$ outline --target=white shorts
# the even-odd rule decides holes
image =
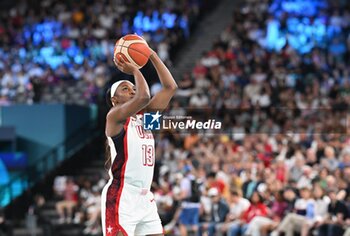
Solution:
[[[117,180],[110,179],[102,191],[101,202],[101,214],[103,233],[104,236],[115,236],[122,231],[124,236],[158,234],[162,234],[163,232],[162,224],[157,211],[157,208],[153,193],[146,189],[142,189],[126,183],[120,185]]]

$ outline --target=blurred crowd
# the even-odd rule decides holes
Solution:
[[[166,232],[178,235],[187,235],[189,231],[199,235],[250,235],[255,236],[274,235],[320,235],[350,235],[350,144],[347,113],[350,102],[350,34],[349,3],[344,1],[330,3],[325,25],[340,21],[342,50],[333,50],[333,43],[326,42],[327,47],[314,47],[310,53],[300,54],[287,43],[280,51],[271,51],[261,46],[253,35],[264,35],[264,25],[272,16],[268,14],[268,1],[258,1],[250,0],[238,11],[234,12],[232,23],[214,44],[212,49],[204,52],[191,72],[185,75],[179,83],[179,90],[176,100],[168,110],[170,114],[187,115],[202,111],[202,115],[209,110],[207,118],[220,118],[225,125],[220,134],[173,131],[159,134],[156,157],[160,166],[157,173],[154,188],[159,210]]]
[[[321,231],[316,235],[342,235],[345,229],[350,227],[349,215],[350,205],[350,140],[341,141],[336,137],[331,141],[326,141],[319,134],[309,137],[304,134],[284,135],[252,134],[244,135],[242,142],[236,142],[227,135],[211,137],[195,134],[184,137],[178,134],[169,134],[164,136],[158,144],[157,156],[161,165],[158,172],[157,181],[154,186],[156,199],[165,228],[169,232],[185,235],[188,230],[215,235],[225,234],[237,236],[239,232],[249,235],[266,235],[273,231],[291,235],[298,233],[306,236],[310,233]],[[197,200],[191,199],[198,193]]]
[[[75,178],[68,176],[56,176],[53,187],[56,199],[58,200],[55,207],[59,216],[58,222],[45,222],[50,224],[54,223],[63,224],[81,224],[86,227],[82,230],[82,234],[87,235],[98,235],[102,232],[100,221],[101,223],[101,192],[106,183],[106,179],[98,174],[92,177],[83,176],[75,177]]]
[[[260,9],[268,9],[267,1],[259,1],[248,5],[242,8],[241,12],[235,12],[232,23],[214,44],[212,50],[204,51],[202,56],[197,62],[191,73],[185,74],[179,83],[180,87],[178,98],[179,104],[173,102],[173,106],[179,114],[183,113],[184,107],[195,109],[209,108],[220,113],[222,120],[239,133],[246,132],[267,132],[271,133],[304,131],[309,132],[345,132],[346,126],[346,111],[350,102],[350,69],[349,65],[350,57],[350,18],[345,14],[348,10],[348,5],[329,9],[329,19],[332,23],[333,13],[338,15],[340,7],[345,10],[338,16],[342,24],[341,33],[344,40],[340,42],[347,48],[341,53],[333,53],[331,43],[325,48],[315,47],[310,53],[300,54],[287,44],[281,51],[271,51],[264,48],[250,36],[256,31],[262,31],[269,15]]]
[[[116,71],[111,59],[115,42],[123,35],[135,32],[142,34],[152,48],[156,50],[163,61],[170,65],[171,57],[184,40],[188,38],[191,29],[209,4],[207,0],[191,1],[184,0],[178,1],[152,1],[100,0],[78,1],[69,0],[61,1],[55,0],[37,1],[31,2],[23,0],[18,0],[14,8],[1,10],[0,25],[0,105],[7,105],[13,103],[20,103],[29,104],[42,102],[46,103],[53,102],[75,103],[82,100],[86,104],[95,102],[100,92]],[[68,87],[77,87],[78,96],[73,96],[74,91],[66,96],[59,97],[61,91]],[[57,92],[55,87],[60,87]]]

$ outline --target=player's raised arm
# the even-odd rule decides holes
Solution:
[[[177,85],[173,77],[168,69],[162,61],[155,52],[151,49],[152,55],[151,53],[150,59],[156,70],[159,78],[162,85],[162,89],[156,94],[154,95],[149,104],[146,108],[148,110],[157,110],[161,111],[165,109],[169,103],[171,99],[175,93],[178,86]]]
[[[129,82],[120,85],[113,89],[113,85],[111,91],[111,101],[113,106],[107,115],[106,134],[108,136],[112,136],[116,134],[116,127],[121,121],[125,121],[129,117],[135,114],[142,109],[147,106],[150,100],[150,94],[148,85],[139,69],[135,66],[130,63],[126,62],[122,59],[121,59],[116,62],[118,69],[125,73],[133,75],[135,80],[135,87]]]

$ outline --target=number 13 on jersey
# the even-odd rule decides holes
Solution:
[[[154,146],[152,145],[142,145],[142,153],[143,165],[146,166],[153,166],[154,164]]]

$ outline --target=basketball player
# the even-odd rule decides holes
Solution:
[[[101,205],[103,236],[150,235],[154,236],[163,235],[163,231],[154,197],[150,190],[153,177],[155,157],[154,140],[151,131],[143,129],[142,123],[143,111],[156,110],[161,111],[165,109],[177,89],[177,85],[168,69],[160,59],[153,49],[150,59],[156,70],[163,88],[150,99],[150,95],[149,88],[142,74],[136,67],[129,63],[122,60],[115,62],[117,66],[122,72],[133,75],[135,80],[135,85],[128,81],[124,80],[116,82],[111,86],[110,93],[110,100],[112,107],[108,113],[106,119],[106,127],[105,132],[107,137],[110,150],[110,161],[111,167],[109,170],[110,179],[102,191],[102,207]]]

